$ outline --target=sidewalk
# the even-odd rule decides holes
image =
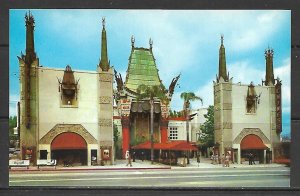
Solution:
[[[116,160],[114,164],[115,165],[95,166],[72,166],[66,167],[58,165],[56,168],[52,166],[44,166],[37,168],[37,166],[31,166],[27,169],[22,167],[14,167],[8,171],[13,172],[18,172],[23,171],[21,172],[32,171],[78,171],[83,170],[81,171],[98,170],[143,170],[147,169],[151,170],[156,169],[171,169],[171,167],[167,165],[162,164],[155,162],[152,165],[150,161],[146,160],[143,162],[140,160],[136,160],[136,162],[132,162],[132,167],[128,166],[126,166],[127,162],[126,160]]]
[[[132,167],[126,166],[127,162],[126,160],[116,160],[114,165],[98,166],[69,166],[71,167],[56,166],[56,168],[49,166],[50,167],[45,166],[38,169],[37,166],[30,166],[29,169],[17,167],[10,169],[10,172],[20,172],[20,171],[24,172],[29,171],[27,172],[36,171],[79,171],[102,170],[143,170],[147,169],[150,170],[169,169],[173,169],[196,168],[225,168],[220,164],[211,164],[211,160],[207,158],[202,158],[199,164],[197,163],[196,159],[190,159],[190,164],[185,167],[177,166],[172,166],[159,163],[155,162],[151,165],[151,161],[146,160],[142,162],[141,160],[137,160],[134,162],[132,162]],[[266,168],[277,167],[283,167],[286,165],[272,163],[274,164],[258,164],[254,165],[242,164],[230,164],[230,168],[261,168],[268,167]]]
[[[208,158],[202,158],[198,166],[197,160],[194,158],[195,159],[190,159],[190,164],[185,167],[176,166],[172,166],[172,169],[185,168],[225,168],[221,165],[223,164],[211,164],[211,160]],[[230,164],[230,167],[228,168],[261,168],[268,167],[266,168],[279,167],[283,167],[286,165],[282,164],[273,163],[271,164],[261,164],[249,165],[246,163],[242,164]]]

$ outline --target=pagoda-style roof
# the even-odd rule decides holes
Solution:
[[[154,55],[153,57],[152,49],[140,48],[133,47],[131,53],[129,60],[129,64],[128,66],[125,84],[125,88],[126,88],[131,91],[136,92],[139,85],[143,84],[149,86],[151,86],[160,85],[161,83],[156,65]]]

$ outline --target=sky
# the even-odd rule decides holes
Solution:
[[[218,72],[218,59],[221,35],[224,35],[224,42],[226,53],[227,70],[235,83],[250,84],[251,80],[256,84],[260,84],[265,75],[265,64],[264,51],[269,47],[274,49],[274,75],[282,80],[283,135],[290,135],[290,117],[291,93],[290,80],[291,64],[290,59],[291,49],[291,12],[287,10],[194,10],[72,10],[31,10],[35,20],[35,50],[42,66],[62,69],[71,64],[72,70],[83,70],[96,71],[100,56],[102,17],[106,17],[106,27],[108,47],[108,56],[112,65],[122,76],[124,81],[128,64],[128,60],[131,50],[131,36],[135,36],[135,46],[149,48],[149,39],[153,39],[153,51],[160,77],[167,88],[174,77],[181,73],[178,85],[175,90],[171,104],[172,110],[181,110],[184,102],[180,97],[181,92],[193,92],[204,100],[202,106],[200,101],[192,102],[192,109],[213,105],[213,82]],[[25,53],[25,26],[24,17],[27,10],[15,10],[10,10],[10,40],[9,57],[10,69],[9,73],[10,83],[10,96],[9,107],[11,116],[16,114],[16,103],[19,99],[19,69],[17,56],[20,56],[21,52]]]

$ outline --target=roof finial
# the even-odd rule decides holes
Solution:
[[[150,37],[149,41],[150,49],[152,50],[153,41]]]
[[[221,45],[223,45],[224,37],[223,33],[222,35],[221,33]]]
[[[105,17],[102,17],[102,25],[104,29],[105,27]]]
[[[131,43],[133,49],[134,47],[135,39],[133,35],[131,37]]]

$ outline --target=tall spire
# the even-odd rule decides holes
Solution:
[[[274,85],[275,83],[273,68],[273,57],[274,51],[268,47],[267,51],[266,49],[265,52],[266,66],[266,70],[265,85],[268,86]]]
[[[36,59],[36,55],[34,47],[34,25],[35,23],[34,18],[30,11],[29,11],[28,15],[26,12],[25,16],[26,32],[26,51],[25,60],[28,65],[31,65],[34,60]]]
[[[151,38],[149,39],[150,51],[152,51],[153,44],[153,40]]]
[[[102,27],[103,25],[102,31],[101,48],[101,56],[100,65],[99,65],[102,70],[104,71],[108,71],[109,67],[108,57],[107,52],[107,42],[105,26],[105,18],[102,18]]]
[[[228,81],[228,77],[226,69],[226,63],[225,48],[223,44],[224,38],[223,34],[222,36],[221,34],[221,45],[219,51],[219,74],[218,79],[220,79],[222,77],[226,82]]]

